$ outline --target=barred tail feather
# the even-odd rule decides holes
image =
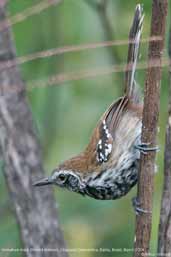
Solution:
[[[143,21],[144,17],[143,10],[142,6],[139,4],[136,6],[135,13],[131,29],[130,28],[129,38],[128,55],[127,60],[127,64],[125,76],[125,94],[131,99],[135,101],[137,101],[138,97],[138,93],[136,88],[135,75],[136,67],[139,51],[140,42],[142,30]]]

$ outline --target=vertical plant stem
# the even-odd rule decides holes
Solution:
[[[5,166],[4,173],[9,192],[11,197],[11,201],[19,227],[23,248],[28,249],[25,253],[27,257],[65,257],[68,255],[64,252],[56,251],[42,251],[42,249],[54,249],[65,248],[65,244],[63,238],[59,225],[56,206],[51,188],[35,189],[32,185],[35,180],[43,177],[44,171],[42,166],[41,149],[36,136],[33,124],[32,116],[27,101],[25,91],[25,86],[22,80],[18,68],[15,64],[12,68],[2,70],[0,73],[0,145]],[[0,31],[0,62],[2,63],[6,61],[14,61],[16,57],[15,49],[11,34],[10,28],[6,26],[6,29]],[[0,0],[0,22],[6,22],[6,14],[5,1]]]
[[[165,143],[164,164],[164,178],[163,191],[161,203],[160,220],[158,238],[158,254],[167,256],[170,252],[171,255],[171,23],[170,23],[169,44],[169,57],[170,61],[169,72],[169,98],[168,113],[168,117],[166,131]]]
[[[143,118],[142,135],[142,143],[150,143],[150,145],[155,146],[156,144],[156,139],[158,122],[159,112],[160,92],[161,70],[161,60],[164,43],[166,21],[168,1],[166,0],[153,0],[152,3],[151,31],[151,36],[161,36],[162,40],[150,42],[149,46],[148,59],[148,67],[146,77],[145,87],[144,104]],[[142,213],[136,216],[136,230],[134,250],[134,257],[138,257],[143,256],[149,252],[149,248],[151,232],[152,220],[152,207],[153,185],[155,162],[155,158],[156,154],[154,151],[147,154],[141,154],[140,167],[138,183],[138,199],[140,203],[142,209],[148,211],[148,213]],[[155,67],[151,67],[151,63],[155,60],[159,64]]]

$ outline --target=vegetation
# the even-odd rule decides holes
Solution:
[[[100,48],[68,53],[36,60],[24,64],[20,66],[23,78],[26,82],[28,97],[39,137],[41,141],[44,163],[48,175],[58,163],[82,150],[87,144],[94,126],[103,112],[112,101],[122,94],[123,84],[123,72],[106,75],[99,75],[93,78],[74,80],[45,87],[31,88],[30,84],[37,80],[36,85],[41,81],[54,74],[72,72],[78,72],[82,70],[91,70],[110,67],[111,65],[126,64],[127,45]],[[132,256],[135,216],[131,203],[131,199],[136,193],[136,188],[124,198],[116,201],[98,201],[88,198],[84,198],[79,195],[55,188],[55,196],[58,202],[58,209],[62,228],[69,249],[92,249],[109,248],[116,252],[116,257],[120,254],[127,257]],[[100,42],[107,40],[105,31],[100,17],[97,11],[85,1],[71,0],[66,0],[62,3],[52,7],[17,24],[12,27],[16,44],[18,56],[58,47]],[[158,154],[157,162],[158,168],[155,178],[155,186],[152,239],[151,244],[151,252],[155,253],[157,242],[157,234],[159,218],[163,171],[163,155],[165,132],[165,127],[167,115],[168,76],[167,67],[163,69],[164,74],[162,82],[161,93],[160,127],[158,144],[161,150]],[[11,209],[12,208],[2,172],[0,176],[0,192],[1,196],[0,211],[0,248],[21,248],[18,228]],[[113,34],[110,36],[115,40],[127,40],[135,6],[135,1],[129,1],[109,0],[107,8],[107,16],[112,27]],[[8,2],[9,16],[14,15],[37,3],[37,0],[23,1],[12,0]],[[151,13],[151,1],[141,0],[144,5],[145,17],[143,33],[143,38],[149,37]],[[148,44],[144,43],[141,47],[141,57],[140,62],[147,61]],[[137,75],[137,81],[140,86],[144,86],[145,70],[138,70]],[[79,253],[79,257],[97,257],[100,253],[95,251],[84,251]],[[6,256],[15,257],[21,257],[23,253],[13,252]],[[73,257],[78,256],[78,251],[73,251],[69,254]],[[126,252],[119,253],[121,247]],[[1,167],[3,172],[3,161],[1,161]],[[163,57],[167,57],[166,49]]]

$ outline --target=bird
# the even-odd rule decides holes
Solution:
[[[113,102],[101,117],[96,126],[93,132],[88,145],[81,153],[65,161],[57,166],[49,177],[37,181],[32,185],[37,186],[56,185],[62,188],[99,200],[113,200],[121,198],[129,192],[137,183],[140,154],[141,152],[145,154],[149,151],[154,151],[157,147],[149,147],[149,143],[142,143],[141,140],[142,122],[143,104],[141,98],[135,79],[135,73],[137,61],[139,53],[139,48],[143,22],[144,15],[142,6],[139,3],[136,7],[133,21],[129,35],[129,40],[127,64],[125,75],[125,88],[123,96]]]

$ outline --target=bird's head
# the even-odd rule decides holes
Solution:
[[[52,185],[56,185],[60,187],[65,188],[71,191],[83,193],[85,187],[85,183],[82,180],[79,174],[70,170],[65,170],[58,168],[52,172],[51,176],[42,179],[33,184],[35,186],[42,186],[51,184]]]

